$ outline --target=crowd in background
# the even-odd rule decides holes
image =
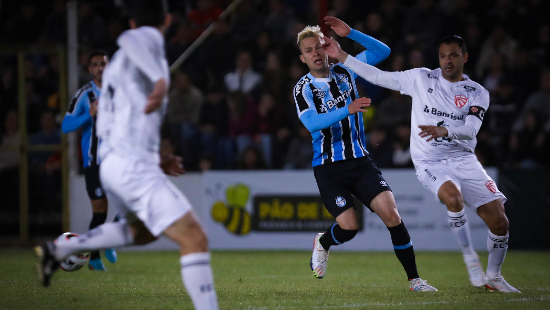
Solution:
[[[300,60],[296,42],[296,34],[307,25],[319,24],[319,0],[244,0],[229,18],[218,22],[214,32],[173,75],[161,150],[182,155],[188,171],[216,169],[303,169],[311,167],[312,151],[310,134],[298,119],[292,92],[295,83],[309,71]],[[465,72],[491,92],[491,103],[478,137],[477,155],[484,166],[550,166],[550,2],[539,0],[403,0],[329,0],[329,14],[343,20],[351,26],[384,42],[392,49],[390,57],[379,65],[382,70],[399,71],[420,67],[438,68],[438,39],[445,35],[456,34],[465,38],[469,53]],[[373,85],[358,78],[360,94],[372,99],[372,105],[364,115],[367,132],[367,149],[379,168],[412,167],[409,148],[411,98]],[[28,121],[29,142],[36,144],[59,144],[61,135],[59,125],[65,111],[59,111],[59,80],[60,58],[36,53],[25,58],[24,74]],[[23,1],[0,1],[0,45],[67,43],[66,1]],[[88,53],[98,47],[112,54],[117,50],[116,39],[128,26],[127,13],[123,1],[78,1],[79,86],[92,79],[87,70]],[[231,0],[168,1],[174,20],[166,32],[166,52],[169,63],[174,62],[229,4]],[[2,145],[19,145],[16,55],[2,54],[0,58],[0,127]],[[29,156],[32,170],[52,174],[59,169],[59,155],[52,153],[42,153]],[[18,150],[1,150],[0,155],[0,171],[14,171],[18,164]],[[348,39],[340,38],[342,48],[354,55],[364,48]]]

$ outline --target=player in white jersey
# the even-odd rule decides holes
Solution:
[[[219,309],[215,292],[206,235],[191,210],[191,206],[187,199],[168,179],[162,171],[174,175],[182,174],[181,158],[162,160],[159,154],[160,138],[160,127],[167,107],[167,92],[169,85],[169,70],[164,51],[164,33],[172,18],[168,15],[165,0],[135,0],[130,22],[131,29],[123,33],[117,41],[120,48],[105,71],[99,107],[97,127],[100,140],[100,177],[109,202],[118,208],[123,217],[120,222],[104,224],[78,237],[56,243],[50,242],[34,248],[40,260],[39,275],[43,285],[47,286],[60,261],[71,254],[91,250],[152,242],[162,234],[180,245],[181,277],[196,309]]]
[[[336,40],[328,39],[325,48],[328,55],[335,58],[371,83],[400,92],[412,97],[411,143],[411,156],[415,165],[417,177],[423,185],[447,206],[449,223],[460,245],[472,285],[505,292],[520,292],[505,281],[500,272],[508,246],[508,220],[505,214],[503,204],[507,199],[497,188],[495,183],[487,174],[475,156],[476,136],[489,105],[489,92],[462,72],[468,57],[466,46],[462,38],[457,36],[445,37],[440,43],[439,50],[440,68],[434,70],[420,68],[399,72],[385,72],[362,62],[342,51]],[[489,256],[486,276],[472,245],[468,221],[463,207],[464,203],[479,215],[489,227],[489,235],[487,241]]]

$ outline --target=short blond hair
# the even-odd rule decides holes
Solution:
[[[324,34],[321,32],[321,28],[318,26],[306,26],[303,30],[298,33],[297,38],[297,44],[299,48],[302,41],[307,38],[314,37],[318,37],[320,40],[324,39]]]

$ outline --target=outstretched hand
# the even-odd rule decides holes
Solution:
[[[349,114],[352,115],[358,112],[364,112],[366,111],[366,107],[370,106],[371,100],[370,98],[361,97],[353,101],[348,107]]]
[[[449,134],[447,128],[441,126],[425,125],[420,125],[418,126],[421,130],[422,131],[418,134],[421,138],[430,137],[425,141],[430,141],[433,139],[441,137],[445,137]]]
[[[337,41],[331,38],[327,37],[324,38],[325,42],[322,46],[325,52],[328,56],[338,60],[338,61],[343,63],[346,59],[348,55],[348,54],[343,51]]]
[[[349,35],[351,31],[351,29],[346,23],[339,19],[335,17],[331,16],[324,16],[325,24],[329,26],[337,35],[341,37],[345,37]]]
[[[183,174],[186,172],[183,168],[182,162],[182,158],[178,156],[170,154],[160,154],[161,159],[160,166],[164,173],[168,175],[174,176],[178,176]]]

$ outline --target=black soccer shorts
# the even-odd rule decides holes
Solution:
[[[105,198],[105,194],[101,185],[99,177],[99,165],[92,165],[84,168],[85,179],[87,192],[90,200],[96,200]]]
[[[356,197],[366,206],[370,209],[370,203],[378,194],[384,191],[391,191],[391,189],[383,177],[381,172],[368,155],[360,158],[344,160],[317,166],[314,167],[314,173],[320,193],[326,208],[331,215],[335,218],[346,210],[352,207],[355,208],[352,194]]]

